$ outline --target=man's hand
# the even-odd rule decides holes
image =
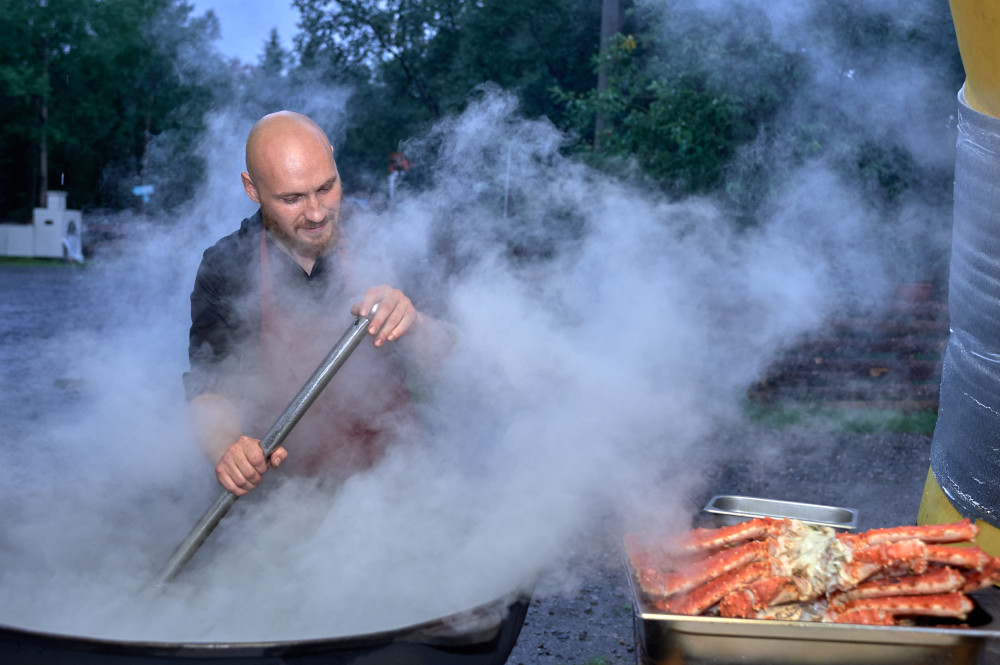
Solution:
[[[266,460],[258,439],[242,435],[224,452],[215,469],[217,478],[225,489],[238,497],[247,494],[259,484],[269,467],[277,468],[287,456],[287,451],[280,446],[271,454],[270,461]]]
[[[421,316],[407,296],[401,291],[386,285],[373,287],[367,291],[362,301],[353,305],[351,311],[355,316],[367,316],[374,305],[379,304],[368,328],[368,334],[375,336],[374,345],[379,348],[387,341],[392,342],[400,338]]]

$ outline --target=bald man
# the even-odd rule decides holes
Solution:
[[[412,417],[404,363],[393,343],[406,336],[409,348],[405,351],[418,361],[440,356],[451,335],[440,323],[418,311],[403,291],[385,284],[364,288],[352,283],[347,256],[340,243],[343,190],[332,146],[322,129],[305,115],[284,111],[265,116],[251,129],[246,146],[246,171],[241,174],[244,191],[259,207],[258,212],[204,253],[191,297],[192,315],[189,345],[190,371],[183,376],[198,441],[213,462],[219,483],[238,497],[257,487],[268,469],[296,461],[300,473],[343,476],[368,467],[376,461]],[[283,446],[266,460],[258,442],[350,323],[345,312],[366,317],[377,302],[377,309],[368,330],[373,342],[364,353],[370,357],[348,363],[298,424]]]

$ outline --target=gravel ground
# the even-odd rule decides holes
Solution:
[[[841,506],[859,509],[859,529],[910,523],[915,520],[929,455],[930,437],[910,434],[856,434],[819,432],[800,429],[771,430],[748,426],[720,434],[704,453],[711,461],[685,509],[694,514],[715,494],[734,494]],[[620,546],[621,528],[610,521],[589,539],[589,547],[571,560],[571,566],[585,582],[567,586],[564,571],[555,571],[539,580],[521,634],[507,662],[512,665],[604,664],[636,662],[631,595]],[[0,271],[8,296],[15,293],[25,297],[1,299],[0,314],[9,324],[0,327],[0,348],[20,348],[29,341],[43,345],[53,332],[52,309],[42,304],[57,294],[66,305],[57,316],[84,325],[99,325],[99,313],[73,297],[82,275],[57,269],[53,272],[7,267]],[[22,413],[27,421],[39,406],[28,399],[38,382],[52,378],[32,370],[30,355],[16,354],[6,359],[7,380],[20,379],[22,389],[6,396],[8,411]],[[17,437],[16,428],[6,434]]]
[[[720,436],[709,455],[718,460],[704,480],[700,494],[692,499],[693,506],[704,506],[715,494],[733,494],[840,506],[858,509],[858,529],[914,523],[926,474],[931,437],[911,434],[863,434],[829,433],[801,430],[769,430],[749,428]],[[535,592],[522,632],[507,664],[512,665],[595,665],[636,662],[633,628],[631,594],[616,530],[611,525],[601,537],[605,547],[583,557],[580,565],[589,571],[586,584],[568,593],[559,586],[560,574],[541,581]]]

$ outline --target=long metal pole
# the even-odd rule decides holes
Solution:
[[[270,456],[278,447],[365,336],[372,317],[377,309],[377,304],[366,317],[357,317],[313,374],[260,441],[260,445],[266,457]],[[157,586],[173,580],[239,498],[225,489],[203,515],[170,557],[157,579]]]

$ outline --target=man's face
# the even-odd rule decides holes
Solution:
[[[308,134],[285,141],[272,143],[265,148],[252,181],[244,173],[244,184],[250,197],[261,205],[265,224],[291,251],[304,257],[317,258],[338,242],[340,234],[339,222],[343,191],[331,146]]]

